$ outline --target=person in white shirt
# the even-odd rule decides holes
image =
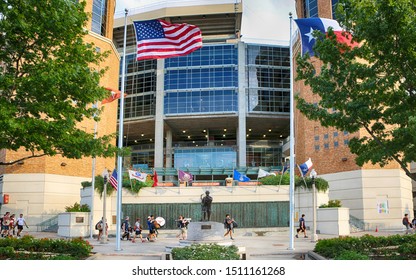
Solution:
[[[16,221],[16,224],[18,228],[17,236],[20,237],[20,233],[22,232],[23,228],[23,226],[26,226],[26,228],[29,228],[26,223],[25,219],[23,218],[23,214],[20,214]]]

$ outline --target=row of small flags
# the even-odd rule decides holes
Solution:
[[[146,182],[148,174],[138,171],[132,170],[128,170],[130,180],[137,180],[142,182]],[[303,178],[311,168],[313,164],[311,159],[309,158],[305,163],[298,165],[299,170]],[[191,182],[193,181],[193,176],[190,172],[186,172],[178,169],[178,178],[180,181]],[[250,181],[250,178],[236,170],[233,170],[233,179],[241,182],[245,182]],[[110,178],[109,181],[115,190],[117,190],[118,182],[116,169],[114,169]],[[258,178],[261,178],[269,176],[276,176],[276,173],[266,171],[260,168],[258,172]],[[157,186],[158,181],[157,176],[158,176],[155,169],[153,176],[153,187]],[[284,166],[282,171],[282,175],[289,170],[288,166]]]
[[[128,170],[130,180],[137,180],[142,182],[146,182],[148,174],[138,171],[132,170]],[[118,188],[118,178],[116,169],[114,169],[111,176],[109,180],[110,183],[116,191]],[[157,173],[155,169],[153,176],[153,187],[157,186],[158,182]]]
[[[311,159],[310,157],[307,161],[297,166],[303,178],[309,171],[310,171],[313,164]],[[270,172],[268,172],[260,168],[258,172],[258,178],[261,178],[269,176],[276,176],[276,173]],[[289,171],[289,167],[288,166],[284,166],[282,171],[281,174],[283,174]]]

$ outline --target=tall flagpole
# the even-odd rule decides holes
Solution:
[[[294,125],[294,104],[293,81],[293,53],[292,24],[293,20],[292,17],[292,13],[289,13],[290,23],[290,174],[289,203],[290,208],[289,227],[289,250],[294,250],[294,189],[294,184],[295,182],[294,177],[295,171],[294,167],[295,159],[294,148],[295,148]]]
[[[121,89],[120,96],[119,124],[118,147],[121,149],[123,146],[123,137],[124,131],[123,133],[124,115],[124,103],[125,81],[125,73],[126,51],[127,24],[127,19],[128,11],[129,10],[125,9],[124,37],[123,47],[122,70]],[[117,192],[117,207],[116,220],[117,218],[116,225],[116,249],[117,251],[121,250],[121,231],[120,233],[121,227],[121,223],[122,215],[121,217],[122,195],[122,179],[123,175],[122,162],[123,158],[119,151],[119,153],[117,160],[117,179],[118,183]]]
[[[92,178],[91,193],[91,197],[90,216],[90,238],[93,239],[94,221],[94,214],[93,216],[94,210],[94,197],[95,191],[94,193],[95,185],[95,177],[96,161],[96,157],[94,156],[92,160]],[[98,138],[97,137],[98,123],[99,122],[95,121],[94,128],[94,139]],[[98,102],[96,102],[93,106],[96,108],[98,108]]]

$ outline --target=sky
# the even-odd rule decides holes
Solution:
[[[293,13],[293,18],[296,18],[295,5],[295,0],[242,0],[243,4],[243,15],[241,32],[242,36],[242,41],[255,43],[274,44],[281,44],[288,45],[290,36],[290,27],[289,12]],[[124,9],[132,10],[140,6],[140,3],[147,2],[150,0],[117,0],[116,14],[124,16]],[[295,24],[293,22],[293,28],[295,28]]]

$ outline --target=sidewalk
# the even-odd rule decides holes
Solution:
[[[245,248],[246,255],[248,260],[299,260],[304,259],[308,252],[314,249],[315,243],[311,241],[310,234],[307,239],[300,235],[299,238],[294,238],[293,248],[290,248],[289,228],[266,229],[236,229],[233,244],[239,247]],[[93,260],[162,260],[166,259],[166,247],[172,247],[180,246],[179,240],[176,237],[177,231],[173,230],[159,230],[159,234],[158,239],[154,242],[140,242],[140,239],[136,239],[136,244],[129,241],[120,241],[120,247],[117,249],[116,238],[110,236],[108,243],[103,244],[95,239],[85,238],[93,247],[93,256],[88,259]],[[385,236],[397,234],[404,234],[404,231],[393,231],[363,232],[351,233],[350,236],[361,236],[367,234],[375,236]],[[25,232],[38,238],[61,238],[56,233],[40,232]],[[338,236],[332,235],[317,234],[319,239],[334,238]],[[228,238],[223,240],[229,240]]]

